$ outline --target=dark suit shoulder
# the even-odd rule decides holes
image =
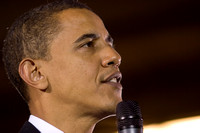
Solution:
[[[21,129],[20,129],[19,133],[40,133],[40,131],[34,126],[29,122],[25,122],[25,123]]]

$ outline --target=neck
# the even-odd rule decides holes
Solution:
[[[98,120],[95,118],[94,118],[87,116],[78,117],[75,115],[72,114],[74,113],[67,112],[63,115],[60,114],[64,114],[59,112],[58,111],[57,115],[51,115],[50,113],[44,112],[40,112],[31,110],[31,114],[32,114],[44,120],[50,124],[61,130],[66,133],[70,132],[73,133],[92,133],[95,126]]]
[[[40,103],[39,100],[32,102],[29,103],[29,107],[31,114],[36,116],[44,120],[50,124],[56,127],[66,133],[70,132],[73,133],[92,133],[96,124],[100,119],[94,115],[87,115],[82,113],[82,114],[80,113],[81,109],[76,107],[77,106],[66,106],[68,107],[60,106],[54,106],[54,108],[52,108],[52,106],[47,104],[41,103]]]

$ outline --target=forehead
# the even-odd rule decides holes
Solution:
[[[86,9],[67,9],[58,14],[58,18],[62,26],[65,31],[70,32],[70,34],[75,33],[83,34],[87,32],[89,33],[90,32],[92,33],[99,32],[99,34],[107,34],[107,30],[106,30],[104,25],[101,19],[94,13]]]

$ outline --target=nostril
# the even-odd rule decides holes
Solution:
[[[107,65],[109,66],[110,65],[114,65],[114,62],[109,62]]]

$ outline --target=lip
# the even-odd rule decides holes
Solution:
[[[103,79],[102,83],[108,84],[115,87],[115,88],[122,89],[122,86],[120,82],[121,82],[122,76],[121,72],[116,72],[112,74],[104,80]],[[110,82],[111,78],[112,79],[114,78],[118,79],[117,80],[116,84],[115,82]]]

